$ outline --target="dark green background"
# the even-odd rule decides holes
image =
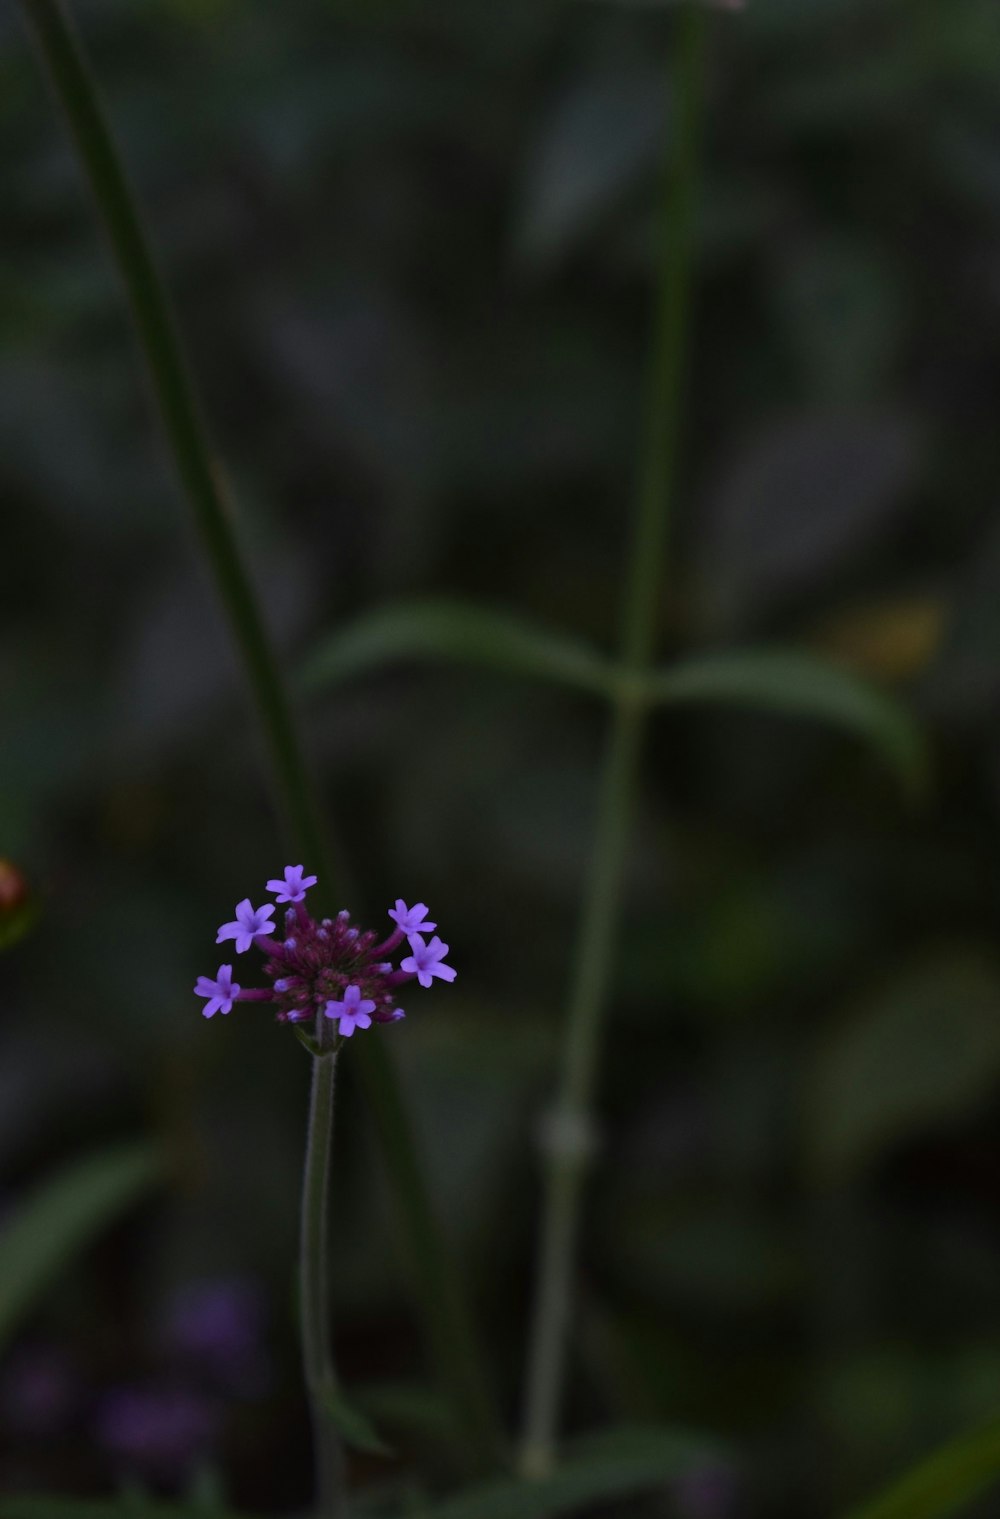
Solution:
[[[679,710],[652,723],[602,1085],[606,1127],[586,1221],[568,1421],[677,1420],[728,1436],[744,1469],[739,1515],[824,1516],[1000,1405],[1000,960],[997,955],[1000,649],[1000,9],[990,0],[751,0],[744,13],[713,18],[693,340],[672,558],[662,589],[662,653],[769,640],[814,647],[905,696],[929,730],[936,774],[928,802],[913,809],[862,744],[792,720]],[[610,645],[616,633],[650,303],[657,157],[670,132],[671,7],[539,0],[324,4],[300,0],[82,0],[75,8],[173,292],[257,584],[293,676],[321,634],[372,607],[424,592],[477,598]],[[275,1376],[265,1399],[233,1406],[222,1451],[238,1501],[264,1508],[304,1501],[310,1482],[289,1295],[308,1063],[292,1037],[253,1007],[205,1025],[188,988],[217,965],[214,928],[286,862],[234,661],[160,444],[112,269],[43,79],[12,6],[0,14],[0,491],[0,850],[30,875],[42,910],[36,929],[3,959],[0,986],[0,1159],[7,1202],[57,1162],[102,1140],[149,1132],[167,1143],[175,1182],[72,1267],[27,1329],[70,1348],[90,1391],[156,1370],[150,1324],[172,1284],[209,1273],[246,1273],[267,1286]],[[538,1195],[534,1136],[558,1045],[605,716],[597,702],[491,674],[400,667],[308,697],[309,738],[355,881],[345,905],[378,928],[396,895],[430,901],[461,979],[411,1000],[407,1024],[380,1033],[399,1055],[437,1190],[469,1276],[509,1415],[518,1401]],[[428,1383],[377,1153],[348,1072],[340,1107],[335,1209],[337,1352],[351,1386]],[[0,1436],[0,1485],[106,1492],[113,1479],[79,1425],[41,1450]],[[405,1470],[447,1487],[455,1470],[447,1439],[387,1420]],[[635,1511],[702,1517],[662,1496]],[[384,1466],[362,1457],[358,1480],[382,1480]]]

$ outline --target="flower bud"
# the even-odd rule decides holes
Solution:
[[[28,882],[22,872],[9,860],[0,857],[0,918],[5,918],[27,905],[29,894]]]

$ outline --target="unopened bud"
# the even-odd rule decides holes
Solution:
[[[0,917],[4,917],[17,911],[27,904],[29,893],[28,883],[22,872],[9,860],[0,858]]]

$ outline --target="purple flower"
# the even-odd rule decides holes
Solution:
[[[408,935],[418,932],[426,933],[435,931],[437,923],[426,921],[428,906],[420,901],[410,909],[403,899],[396,899],[395,908],[389,910],[388,916],[395,921],[402,934]]]
[[[173,1293],[163,1317],[161,1331],[164,1346],[191,1370],[206,1374],[216,1386],[251,1396],[261,1391],[268,1377],[263,1345],[265,1306],[261,1293],[251,1281],[239,1278],[224,1278],[188,1282]]]
[[[200,1395],[176,1387],[149,1385],[119,1387],[108,1393],[98,1411],[95,1430],[97,1442],[123,1467],[157,1478],[178,1479],[187,1473],[196,1462],[204,1458],[215,1442],[219,1422],[217,1405]]]
[[[267,881],[267,889],[276,894],[277,903],[298,903],[304,901],[307,890],[317,883],[317,875],[303,876],[304,867],[300,865],[285,867],[283,880],[274,879]]]
[[[379,934],[353,924],[346,908],[332,918],[314,919],[304,904],[305,892],[318,881],[316,876],[306,876],[302,865],[285,866],[283,877],[270,880],[267,885],[286,906],[280,928],[273,920],[277,910],[275,903],[255,908],[247,897],[235,908],[235,920],[220,927],[216,942],[234,940],[237,954],[254,947],[262,953],[266,987],[242,988],[232,980],[232,966],[219,967],[218,978],[199,977],[194,991],[206,1000],[205,1016],[230,1012],[233,1002],[271,1002],[277,1022],[299,1024],[327,1016],[339,1024],[338,1036],[351,1037],[356,1029],[399,1021],[404,1014],[394,1006],[398,985],[416,976],[423,986],[430,986],[434,977],[451,982],[457,973],[443,961],[449,947],[436,937],[428,944],[425,937],[437,926],[427,919],[427,905],[421,902],[411,907],[400,897],[390,913],[394,929],[379,943]],[[401,970],[395,957],[409,934],[410,953]]]
[[[346,988],[343,1001],[327,1001],[324,1011],[327,1017],[339,1020],[339,1033],[345,1037],[351,1037],[356,1028],[368,1029],[371,1025],[371,1013],[375,1011],[377,1005],[375,1001],[370,999],[362,999],[360,988],[356,985],[351,985]]]
[[[241,989],[239,985],[232,981],[232,965],[220,965],[216,980],[203,976],[199,976],[194,989],[196,995],[209,999],[203,1009],[203,1017],[210,1018],[218,1011],[228,1014]]]
[[[436,935],[427,945],[420,933],[412,933],[407,937],[412,954],[401,961],[401,970],[409,974],[415,974],[421,987],[429,988],[435,975],[449,983],[454,981],[457,973],[453,968],[442,963],[450,948]]]
[[[243,953],[250,949],[255,937],[271,934],[275,926],[271,920],[276,909],[270,903],[256,909],[252,907],[249,898],[245,898],[235,909],[236,915],[235,921],[223,925],[218,932],[216,943],[221,943],[229,939],[235,939],[236,953]]]

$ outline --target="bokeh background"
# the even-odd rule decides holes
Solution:
[[[997,952],[1000,779],[1000,10],[988,0],[757,0],[713,23],[694,327],[671,569],[661,592],[663,654],[756,641],[813,648],[903,696],[927,728],[935,764],[928,799],[914,807],[863,743],[792,719],[678,709],[652,724],[602,1085],[604,1137],[587,1213],[568,1422],[576,1430],[620,1419],[685,1423],[729,1441],[733,1464],[634,1508],[686,1519],[827,1515],[1000,1404],[1000,960]],[[39,915],[0,961],[0,1204],[101,1143],[150,1136],[168,1149],[171,1176],[65,1266],[0,1361],[0,1488],[102,1493],[136,1476],[170,1491],[223,1464],[234,1500],[270,1512],[306,1500],[310,1479],[290,1295],[308,1062],[292,1037],[252,1008],[206,1025],[188,989],[217,963],[214,928],[286,861],[235,662],[155,429],[117,285],[60,123],[13,6],[0,13],[0,188],[6,247],[0,289],[0,851],[30,878]],[[654,250],[656,163],[670,132],[671,7],[583,0],[436,0],[424,5],[238,0],[79,0],[75,7],[171,286],[259,590],[293,676],[323,635],[368,610],[419,594],[469,597],[612,646],[635,465]],[[518,1401],[538,1199],[535,1132],[552,1080],[606,715],[598,702],[490,673],[401,666],[307,695],[308,736],[353,878],[345,905],[376,926],[396,894],[430,901],[462,974],[455,987],[426,994],[391,1039],[510,1416]],[[349,1071],[341,1088],[335,1203],[337,1353],[352,1387],[401,1455],[397,1468],[359,1456],[361,1482],[455,1481],[456,1456],[420,1343],[377,1149]]]

